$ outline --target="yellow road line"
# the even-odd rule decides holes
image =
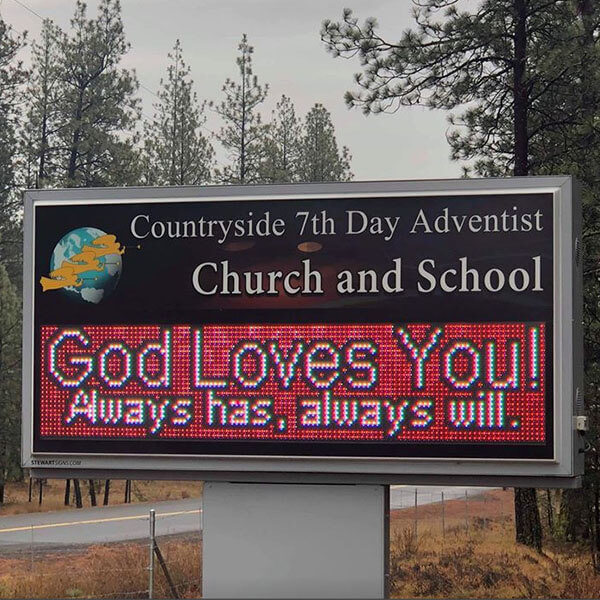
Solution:
[[[53,528],[77,525],[92,524],[132,520],[144,518],[148,518],[147,514],[142,515],[137,515],[99,519],[75,521],[70,522],[54,523],[38,525],[23,526],[10,528],[0,529],[0,533],[5,533],[23,531],[29,531],[39,529]],[[165,517],[202,512],[202,509],[195,509],[197,510],[182,511],[163,513],[157,513],[156,518]]]

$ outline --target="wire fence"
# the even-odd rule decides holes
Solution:
[[[92,597],[97,598],[179,598],[201,597],[202,589],[202,511],[200,498],[189,498],[171,503],[143,503],[124,505],[117,516],[101,507],[85,512],[71,510],[44,514],[39,525],[4,527],[0,519],[0,598]],[[506,526],[512,518],[512,502],[508,491],[480,489],[395,486],[391,488],[390,506],[391,510],[390,533],[391,560],[404,565],[407,557],[425,549],[451,543],[457,536],[472,540],[499,524]],[[129,540],[121,541],[124,531]]]
[[[141,504],[126,505],[125,515],[114,517],[101,508],[93,510],[98,515],[91,519],[79,512],[44,513],[43,523],[33,526],[0,527],[0,598],[92,597],[97,598],[170,598],[199,597],[201,593],[201,499],[190,499],[184,502],[184,507],[173,510],[170,506],[162,506],[155,510]],[[127,536],[127,541],[118,540]]]
[[[486,537],[486,544],[503,543],[506,537],[511,538],[514,521],[514,511],[512,491],[508,491],[497,488],[455,488],[399,486],[392,488],[390,501],[392,552],[395,540],[402,546],[402,540],[410,539],[411,544],[417,544],[433,546],[449,538],[456,542],[456,535],[465,540]],[[495,528],[504,530],[506,534],[505,538],[486,535]],[[552,498],[548,495],[550,503],[547,510],[543,502],[539,512],[543,513],[554,510]]]

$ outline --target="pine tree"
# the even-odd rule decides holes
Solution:
[[[556,165],[557,169],[575,174],[583,184],[584,228],[583,237],[586,248],[584,256],[584,328],[585,406],[590,419],[590,431],[586,436],[594,450],[600,446],[600,315],[598,299],[600,295],[599,265],[600,259],[600,164],[600,130],[598,116],[600,101],[600,45],[598,41],[600,18],[600,7],[591,0],[578,0],[576,4],[577,19],[572,20],[578,34],[574,37],[578,42],[575,55],[578,59],[576,71],[579,79],[578,93],[574,94],[571,88],[564,94],[565,102],[578,103],[567,110],[579,116],[568,144],[569,152],[564,152],[565,144],[559,141],[553,145],[563,151],[562,158],[570,161],[568,165]],[[583,484],[584,495],[576,495],[576,490],[565,490],[561,510],[567,533],[580,540],[587,532],[592,537],[593,559],[596,570],[600,569],[600,454],[595,451],[586,453],[586,473]]]
[[[21,427],[20,423],[21,405],[21,306],[16,288],[11,281],[5,268],[0,261],[0,504],[4,500],[4,486],[7,479],[18,476],[20,472],[20,437]]]
[[[20,436],[21,336],[21,311],[18,293],[22,283],[22,269],[21,198],[15,180],[17,157],[16,131],[18,126],[19,106],[22,100],[20,91],[26,75],[16,55],[24,43],[24,37],[14,35],[9,26],[0,18],[0,502],[3,501],[4,483],[8,477],[20,474]]]
[[[570,2],[548,2],[544,0],[485,0],[473,11],[459,11],[457,0],[421,0],[415,9],[416,28],[405,31],[397,43],[388,42],[378,35],[376,19],[370,17],[361,26],[350,10],[345,11],[341,22],[324,21],[321,35],[331,53],[344,56],[358,55],[364,70],[354,76],[358,89],[346,93],[346,104],[359,107],[366,113],[393,112],[401,106],[421,105],[445,110],[466,107],[462,114],[450,118],[453,129],[449,136],[453,159],[475,160],[475,170],[479,175],[510,174],[526,175],[532,171],[535,147],[543,145],[546,134],[561,129],[568,116],[549,109],[548,99],[568,81],[575,82],[568,70],[554,68],[561,54],[570,43],[569,23],[573,16]]]
[[[59,41],[63,35],[59,28],[47,18],[43,23],[39,42],[34,41],[32,45],[32,65],[26,89],[26,112],[21,140],[23,160],[22,175],[24,186],[28,188],[42,188],[56,183],[56,163],[59,152],[59,142],[58,135],[61,125],[59,108],[61,103],[61,88],[59,78]]]
[[[283,95],[277,104],[269,128],[269,134],[265,142],[265,156],[262,171],[261,179],[266,182],[273,183],[293,182],[299,180],[301,124],[296,116],[294,105],[288,96]]]
[[[17,190],[15,177],[17,160],[17,152],[16,131],[18,127],[19,109],[21,102],[21,87],[27,75],[17,57],[17,53],[24,44],[24,38],[14,34],[10,27],[0,17],[0,262],[8,272],[11,281],[20,286],[22,278],[21,250],[22,246],[21,224],[20,219],[21,197]]]
[[[24,44],[24,37],[14,35],[10,27],[0,17],[0,196],[3,200],[2,210],[8,210],[7,199],[15,184],[15,131],[19,117],[20,87],[26,76],[21,64],[16,58],[18,52]],[[7,215],[3,211],[2,218]]]
[[[100,0],[97,18],[88,19],[86,3],[77,0],[70,35],[63,35],[61,41],[60,76],[63,89],[60,105],[62,155],[59,165],[62,183],[67,186],[88,186],[127,185],[138,180],[135,125],[140,118],[139,103],[135,96],[138,85],[134,74],[120,67],[119,63],[129,47],[125,39],[121,17],[119,0]]]
[[[192,90],[193,82],[190,78],[190,69],[183,60],[181,43],[177,40],[172,53],[168,55],[171,61],[167,71],[167,81],[161,80],[161,89],[158,94],[159,101],[155,106],[155,117],[145,128],[145,158],[146,183],[153,185],[177,185],[200,184],[210,181],[214,158],[214,152],[210,143],[202,133],[201,128],[205,121],[195,93]]]
[[[348,105],[361,107],[366,114],[393,111],[399,107],[419,104],[433,108],[450,109],[463,108],[462,115],[449,117],[454,128],[448,137],[454,159],[474,160],[474,172],[480,175],[526,175],[542,172],[549,159],[548,149],[555,155],[560,145],[549,146],[548,139],[564,139],[572,124],[573,116],[558,99],[568,90],[579,86],[577,75],[569,61],[575,39],[570,24],[574,21],[573,7],[582,2],[548,2],[544,0],[484,0],[470,11],[459,11],[456,0],[422,0],[415,9],[416,28],[405,31],[397,43],[389,43],[377,34],[377,21],[371,17],[361,26],[349,10],[344,11],[342,22],[324,21],[321,37],[334,55],[358,55],[364,70],[354,77],[359,89],[345,94]],[[517,541],[541,549],[541,526],[534,489],[515,489],[515,516]]]
[[[330,181],[346,181],[352,178],[350,170],[350,155],[347,147],[343,147],[341,153],[339,151],[330,114],[323,105],[316,103],[306,116],[301,139],[301,151],[299,165],[299,177],[301,181],[309,182]]]
[[[590,539],[595,569],[600,569],[600,454],[596,451],[600,446],[600,307],[598,301],[600,294],[600,202],[600,128],[599,124],[600,88],[600,7],[591,0],[576,0],[571,3],[572,17],[563,25],[564,35],[571,41],[568,48],[564,45],[557,51],[554,61],[555,71],[568,73],[571,80],[549,98],[547,109],[563,117],[559,127],[544,136],[544,144],[534,148],[536,174],[567,173],[575,175],[582,184],[583,213],[584,219],[583,236],[585,247],[583,258],[584,280],[584,339],[585,407],[590,420],[590,430],[585,434],[591,450],[586,453],[586,469],[582,490],[564,490],[561,497],[558,532],[569,542]]]
[[[224,121],[224,125],[216,136],[229,155],[232,163],[217,175],[223,182],[244,184],[261,181],[262,164],[265,158],[265,143],[269,129],[262,121],[257,108],[266,98],[268,91],[268,85],[263,86],[259,85],[257,76],[253,74],[252,61],[253,47],[248,44],[247,37],[245,33],[238,47],[239,55],[236,60],[239,70],[239,80],[226,79],[222,89],[225,98],[219,105],[211,104]]]

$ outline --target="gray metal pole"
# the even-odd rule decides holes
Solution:
[[[468,490],[465,490],[465,528],[468,534],[469,529],[468,516]]]
[[[383,598],[385,599],[389,598],[390,583],[390,486],[388,485],[383,486],[384,505],[383,509],[384,515],[383,549],[384,583]]]
[[[155,510],[150,508],[149,515],[149,535],[150,539],[149,550],[149,581],[148,596],[150,600],[154,599],[153,598],[154,590],[154,559],[155,537]]]

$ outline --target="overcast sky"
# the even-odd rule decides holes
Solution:
[[[360,69],[357,60],[334,59],[326,52],[319,35],[321,21],[326,18],[339,19],[344,7],[350,7],[361,20],[368,16],[377,16],[383,35],[396,40],[403,30],[412,25],[411,0],[121,0],[125,31],[132,48],[123,65],[135,69],[142,86],[139,91],[145,115],[152,115],[155,98],[147,89],[156,91],[168,65],[167,55],[178,37],[182,42],[185,61],[190,65],[199,99],[220,101],[223,80],[237,75],[236,56],[241,34],[245,32],[254,48],[254,71],[261,83],[269,83],[270,91],[262,112],[266,119],[282,94],[289,95],[302,116],[318,101],[331,112],[339,144],[348,146],[353,157],[352,168],[356,180],[444,178],[460,176],[460,165],[449,160],[449,149],[445,137],[447,126],[445,113],[417,107],[403,108],[391,115],[364,116],[359,109],[348,110],[343,100],[344,92],[352,87],[352,74]],[[38,36],[41,24],[39,16],[51,18],[64,29],[68,29],[75,4],[75,0],[0,0],[0,9],[3,19],[19,31],[27,31],[30,40]],[[220,118],[207,110],[207,129],[214,131],[220,127]],[[88,0],[89,14],[94,16],[98,0]]]

